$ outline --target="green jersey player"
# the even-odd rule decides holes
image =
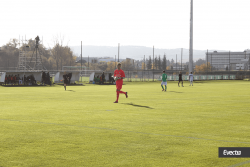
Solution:
[[[167,73],[166,75],[165,71],[163,71],[162,77],[161,88],[162,86],[162,91],[164,91],[164,89],[163,85],[165,85],[165,93],[167,89]]]

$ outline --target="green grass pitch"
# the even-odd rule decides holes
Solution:
[[[128,99],[121,93],[118,105],[114,103],[116,94],[114,85],[104,86],[89,84],[82,86],[68,86],[65,92],[63,86],[27,87],[0,87],[0,167],[21,166],[25,167],[34,166],[50,166],[55,167],[70,166],[96,166],[100,167],[107,166],[127,166],[142,167],[160,166],[164,167],[173,166],[203,167],[210,166],[228,166],[235,165],[250,166],[249,158],[218,158],[218,147],[250,147],[250,141],[250,108],[250,84],[246,81],[200,81],[194,82],[194,86],[189,86],[189,82],[184,82],[184,87],[178,87],[176,82],[168,82],[168,92],[161,92],[160,82],[125,82],[122,90],[128,92]]]

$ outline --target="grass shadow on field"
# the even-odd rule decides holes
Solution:
[[[141,107],[151,109],[155,109],[148,106],[144,106],[131,103],[122,103],[122,104],[135,106],[136,107]]]

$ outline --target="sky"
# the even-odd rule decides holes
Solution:
[[[48,47],[52,47],[56,38],[63,38],[63,44],[71,46],[76,46],[81,44],[85,45],[108,46],[126,45],[145,46],[165,49],[184,48],[189,48],[190,16],[190,0],[69,0],[45,0],[41,1],[27,0],[5,0],[1,1],[0,42],[0,46],[5,45],[11,38],[19,38],[34,39],[38,34],[43,40],[43,44]],[[250,48],[250,16],[249,12],[250,0],[193,0],[194,8],[193,48],[197,50],[222,50],[241,51]]]

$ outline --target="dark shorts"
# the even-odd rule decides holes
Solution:
[[[180,81],[178,82],[183,81],[181,77],[179,80]]]
[[[66,80],[64,80],[64,84],[68,84],[68,81]]]

